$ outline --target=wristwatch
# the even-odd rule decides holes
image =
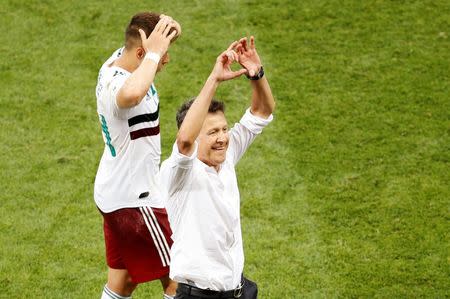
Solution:
[[[257,80],[261,79],[264,75],[264,71],[263,66],[261,66],[259,71],[256,75],[252,76],[249,76],[247,73],[246,75],[248,79],[253,80]]]

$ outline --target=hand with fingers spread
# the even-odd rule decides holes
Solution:
[[[153,52],[159,55],[159,56],[163,56],[167,51],[170,44],[173,38],[177,35],[176,26],[171,17],[167,16],[163,16],[156,25],[154,29],[148,38],[145,33],[141,28],[139,31],[141,37],[142,45],[146,52]],[[175,30],[170,30],[173,28]]]
[[[172,20],[172,24],[175,29],[176,33],[177,32],[176,36],[172,39],[172,42],[178,38],[181,34],[182,33],[181,26],[176,20]]]
[[[241,65],[248,71],[248,75],[251,77],[255,76],[259,71],[262,65],[259,57],[256,50],[255,45],[255,40],[252,35],[250,38],[250,44],[247,43],[247,38],[245,37],[240,39],[236,47],[236,51],[238,55],[238,60]]]
[[[239,43],[235,41],[223,52],[219,55],[217,59],[213,70],[211,74],[217,81],[224,81],[232,79],[242,75],[248,71],[245,69],[241,69],[237,71],[233,71],[231,68],[232,63],[238,61],[238,55],[235,50],[236,47]]]
[[[181,30],[181,26],[177,21],[173,19],[169,16],[163,15],[165,14],[161,14],[160,17],[169,17],[170,19],[170,24],[174,29],[177,32],[175,36],[171,41],[173,42],[174,41],[180,36],[182,31]]]

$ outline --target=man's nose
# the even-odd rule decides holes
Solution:
[[[221,133],[220,131],[217,138],[217,142],[222,143],[224,143],[226,140],[227,135],[226,133],[221,131]]]

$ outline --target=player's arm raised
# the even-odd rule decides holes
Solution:
[[[177,34],[176,30],[169,31],[175,26],[170,17],[164,16],[159,21],[148,38],[143,30],[139,28],[139,32],[141,36],[142,46],[145,52],[145,56],[138,67],[127,79],[121,88],[118,92],[116,100],[119,108],[129,108],[138,105],[144,97],[154,80],[160,59],[167,51],[173,37]]]
[[[239,63],[247,69],[249,77],[254,80],[250,80],[252,88],[252,97],[251,110],[252,114],[263,118],[267,118],[271,115],[275,108],[275,101],[266,77],[263,71],[261,61],[256,50],[254,37],[250,36],[250,44],[247,43],[247,39],[246,37],[239,40],[239,44],[236,49],[237,53],[238,53]]]
[[[230,66],[235,61],[237,61],[237,55],[234,49],[239,42],[233,42],[226,51],[222,52],[218,57],[212,71],[199,94],[189,109],[179,130],[177,136],[177,144],[179,152],[185,155],[191,155],[194,150],[194,143],[198,136],[202,127],[205,118],[208,112],[209,106],[218,86],[220,82],[233,79],[247,72],[244,68],[237,71],[232,71]]]

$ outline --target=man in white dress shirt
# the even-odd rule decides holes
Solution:
[[[275,104],[273,96],[256,50],[253,35],[248,44],[247,37],[233,43],[217,58],[215,66],[196,99],[184,103],[177,114],[177,122],[179,130],[171,156],[161,165],[161,181],[168,194],[166,207],[173,233],[172,238],[174,242],[171,251],[171,260],[170,277],[179,283],[176,298],[239,298],[241,293],[244,258],[240,219],[240,197],[235,170],[235,166],[252,142],[265,126],[271,122]],[[222,103],[213,99],[216,90],[221,82],[241,76],[247,74],[253,92],[250,107],[238,123],[229,130]],[[232,71],[230,65],[237,61],[243,68],[237,71]],[[255,293],[251,298],[257,298]]]

